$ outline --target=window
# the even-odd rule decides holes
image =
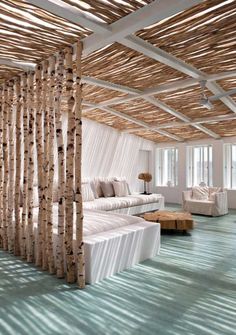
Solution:
[[[190,187],[204,184],[208,186],[212,186],[212,146],[208,145],[203,145],[205,146],[193,146],[187,147],[187,186]]]
[[[236,189],[236,144],[225,144],[224,147],[224,186],[229,189]]]
[[[178,161],[178,149],[176,148],[159,148],[161,149],[157,149],[156,162],[156,182],[157,186],[176,186],[178,183],[178,179],[177,177],[178,173],[177,169]]]

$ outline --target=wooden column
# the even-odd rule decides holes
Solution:
[[[34,169],[34,123],[35,119],[34,112],[34,85],[33,87],[34,72],[30,72],[28,76],[28,105],[29,125],[28,132],[29,154],[28,177],[28,215],[27,238],[27,262],[33,262],[34,258],[34,245],[33,222],[33,191]]]
[[[71,283],[75,282],[75,262],[73,248],[73,202],[74,192],[73,188],[74,180],[74,153],[75,145],[74,147],[75,137],[75,116],[73,110],[74,104],[75,102],[73,94],[73,74],[72,55],[73,51],[72,47],[67,47],[65,51],[65,60],[66,82],[67,103],[68,121],[67,139],[66,160],[66,177],[65,200],[66,219],[65,222],[65,244],[67,275],[67,282]]]
[[[55,109],[56,133],[57,146],[58,160],[58,197],[58,234],[56,254],[57,274],[57,278],[63,278],[65,273],[64,268],[64,247],[65,211],[65,199],[64,195],[65,187],[65,178],[64,145],[62,129],[62,122],[61,101],[63,85],[64,71],[64,54],[61,50],[58,55],[57,64],[56,86]]]
[[[16,134],[15,139],[16,137],[15,154],[16,163],[15,184],[15,204],[14,202],[15,208],[14,206],[15,214],[15,222],[14,245],[14,254],[17,256],[21,255],[20,254],[20,227],[21,223],[20,202],[20,197],[21,189],[20,191],[21,171],[21,143],[22,137],[21,126],[22,122],[21,103],[21,91],[20,78],[18,77],[15,81],[16,103]]]
[[[49,109],[49,135],[48,144],[49,166],[48,186],[47,203],[47,245],[48,265],[49,271],[51,274],[55,273],[55,268],[53,250],[53,221],[52,204],[53,204],[52,200],[53,192],[54,170],[54,111],[54,98],[55,76],[55,57],[51,57],[49,63],[50,63],[49,70],[50,81],[49,86],[49,103],[48,101]]]
[[[0,86],[0,248],[3,248],[3,88],[4,87]]]
[[[42,207],[42,230],[43,228],[42,235],[42,266],[43,270],[48,270],[47,242],[47,235],[46,231],[47,223],[47,197],[49,166],[49,124],[48,101],[47,97],[48,93],[48,62],[44,60],[43,65],[43,81],[42,100],[43,122],[44,135],[43,142],[43,153],[44,151],[43,160],[43,173],[42,196],[42,200],[40,204]]]
[[[3,111],[3,156],[4,166],[3,187],[3,235],[2,233],[3,239],[3,248],[6,252],[8,249],[8,231],[7,233],[8,225],[8,181],[9,177],[8,162],[8,111],[9,107],[8,94],[8,83],[7,81],[4,85],[4,90]]]
[[[82,131],[81,111],[82,93],[82,83],[81,85],[82,69],[81,61],[82,55],[82,45],[79,41],[76,46],[76,76],[75,99],[75,111],[76,133],[76,141],[75,164],[75,191],[76,213],[76,251],[77,277],[77,281],[79,288],[85,288],[85,278],[84,255],[83,230],[83,212],[82,205],[81,182],[81,165]]]
[[[14,81],[10,79],[9,84],[9,106],[8,113],[9,111],[8,118],[8,143],[9,151],[9,172],[8,176],[9,180],[8,189],[8,251],[12,253],[14,250],[14,246],[13,223],[13,215],[14,193],[14,136],[13,132],[14,126],[14,107],[13,103],[14,93]]]
[[[23,124],[23,133],[24,151],[23,178],[23,206],[22,213],[21,236],[21,256],[23,259],[26,258],[26,231],[28,211],[28,164],[29,160],[28,141],[28,131],[29,123],[27,106],[28,98],[28,82],[27,77],[28,79],[27,73],[22,74],[22,102]]]
[[[35,83],[36,81],[35,90],[35,98],[36,120],[36,125],[35,123],[36,131],[36,139],[37,161],[38,185],[39,208],[38,217],[38,228],[37,245],[36,266],[42,266],[42,247],[43,243],[42,239],[43,235],[42,210],[42,204],[43,198],[42,200],[43,190],[43,136],[42,125],[43,121],[42,102],[42,66],[37,64],[35,74]]]

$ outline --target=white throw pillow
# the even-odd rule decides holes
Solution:
[[[112,184],[115,192],[115,196],[118,197],[124,197],[129,195],[128,190],[127,184],[126,181],[113,181]]]
[[[129,185],[125,177],[114,177],[114,181],[120,181],[125,182],[127,187],[128,195],[131,195],[131,193]]]
[[[99,198],[99,196],[97,192],[96,186],[94,181],[91,181],[90,184],[92,190],[94,195],[94,198],[97,199]]]
[[[196,200],[208,200],[209,195],[209,191],[208,187],[202,187],[196,186],[192,188],[192,198]]]
[[[211,201],[215,201],[216,192],[211,192],[209,196],[209,200]]]
[[[101,188],[104,195],[104,197],[114,197],[115,195],[114,189],[111,181],[100,181]]]
[[[91,187],[90,183],[84,183],[81,185],[82,191],[82,197],[83,201],[91,201],[95,200],[95,198],[92,190]]]

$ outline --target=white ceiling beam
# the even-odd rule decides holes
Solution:
[[[191,122],[191,119],[190,119],[183,114],[175,110],[164,103],[153,97],[150,97],[142,96],[143,99],[148,102],[157,107],[174,116],[180,119],[185,122]],[[97,104],[101,110],[104,107],[106,107],[120,103],[126,99],[127,101],[127,98],[116,98]],[[202,126],[196,126],[194,125],[192,126],[214,138],[219,138],[219,135],[213,132]],[[128,96],[133,99],[138,98],[142,95],[142,91],[138,90],[135,90],[136,93],[134,95],[134,91],[133,88],[131,92],[132,94]],[[90,106],[84,109],[85,112],[87,112],[94,109],[93,106]],[[129,88],[125,86],[127,93],[129,92]],[[100,84],[102,84],[101,81]]]
[[[193,126],[197,129],[205,133],[211,137],[216,138],[214,139],[219,139],[221,138],[220,135],[219,135],[214,132],[203,126],[198,124],[194,124]]]
[[[115,42],[119,42],[123,44],[123,39],[126,39],[126,36],[130,35],[141,29],[149,26],[174,15],[191,7],[203,1],[200,0],[156,0],[151,3],[147,5],[109,25],[110,31],[103,34],[95,33],[85,38],[83,42],[84,46],[83,55],[86,56],[91,53],[110,44]]]
[[[91,77],[86,76],[82,76],[82,82],[88,84],[113,90],[120,92],[131,94],[135,94],[137,95],[139,91],[135,89],[130,88],[122,85],[116,84],[106,81],[98,79]]]
[[[141,29],[174,15],[202,2],[204,0],[156,0],[151,3],[124,17],[109,25],[102,23],[97,20],[91,18],[86,12],[80,11],[74,7],[59,0],[46,0],[42,1],[34,0],[26,0],[26,2],[32,4],[49,12],[65,19],[75,24],[79,24],[95,32],[94,33],[83,39],[83,56],[87,56],[91,53],[117,41],[123,43],[123,39]]]
[[[81,11],[75,7],[71,6],[64,2],[59,0],[45,0],[41,1],[37,0],[26,0],[26,2],[60,17],[76,25],[82,26],[98,33],[105,33],[110,30],[109,26],[105,23],[100,22],[93,17],[93,18],[84,12]]]
[[[116,111],[109,107],[105,107],[105,106],[102,107],[98,104],[91,103],[87,102],[84,102],[84,105],[88,105],[89,106],[94,108],[92,109],[100,109],[108,113],[119,117],[133,123],[138,125],[145,129],[150,130],[167,137],[173,139],[177,141],[184,141],[183,139],[178,136],[171,134],[166,131],[163,130],[153,129],[151,126],[144,122],[136,119],[121,112]]]
[[[33,63],[29,63],[16,61],[4,59],[5,58],[0,58],[0,65],[4,65],[6,66],[20,69],[24,71],[34,70],[35,68],[35,64]]]
[[[122,44],[138,52],[143,54],[148,57],[160,62],[181,72],[186,74],[191,77],[198,79],[204,77],[205,79],[205,74],[188,64],[183,61],[159,48],[154,46],[150,43],[142,39],[137,36],[129,36],[124,40],[123,39]]]
[[[226,92],[215,82],[207,82],[206,85],[207,88],[216,95],[225,94]],[[235,113],[236,113],[236,104],[234,100],[229,96],[223,96],[225,97],[220,97],[219,100],[221,100],[229,109]]]

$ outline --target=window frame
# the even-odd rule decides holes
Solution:
[[[233,167],[233,150],[235,150],[235,156],[236,154],[236,143],[224,143],[223,154],[223,174],[224,188],[231,190],[236,190],[236,182],[235,180],[235,185],[233,185],[233,178],[234,180],[233,174],[234,170],[234,168],[236,172],[236,168]],[[227,163],[229,163],[229,166],[227,166]],[[230,179],[227,181],[225,180]]]
[[[186,183],[188,188],[190,188],[194,186],[199,186],[200,183],[203,182],[208,186],[211,187],[213,184],[213,148],[211,144],[200,144],[198,145],[190,145],[186,147]],[[201,168],[199,172],[195,168],[195,160],[196,154],[195,149],[199,149],[198,148],[200,149],[199,154]],[[199,173],[201,174],[200,178],[201,180],[199,184],[194,184],[194,180],[199,178],[194,175]],[[205,164],[206,161],[207,161],[207,180],[204,180],[204,170],[206,169]],[[207,160],[206,160],[205,159],[205,148],[207,148],[207,152],[206,154]]]
[[[161,147],[156,149],[155,166],[155,186],[160,187],[174,187],[178,186],[178,166],[179,150],[177,147],[173,146],[167,147]],[[171,185],[168,185],[168,180],[166,184],[164,184],[164,159],[165,151],[167,150],[174,150],[174,151],[170,160],[171,161],[173,165],[171,168],[171,174],[173,174],[173,178],[171,181]],[[167,166],[165,170],[169,170],[169,166]],[[168,158],[166,162],[169,162]]]

